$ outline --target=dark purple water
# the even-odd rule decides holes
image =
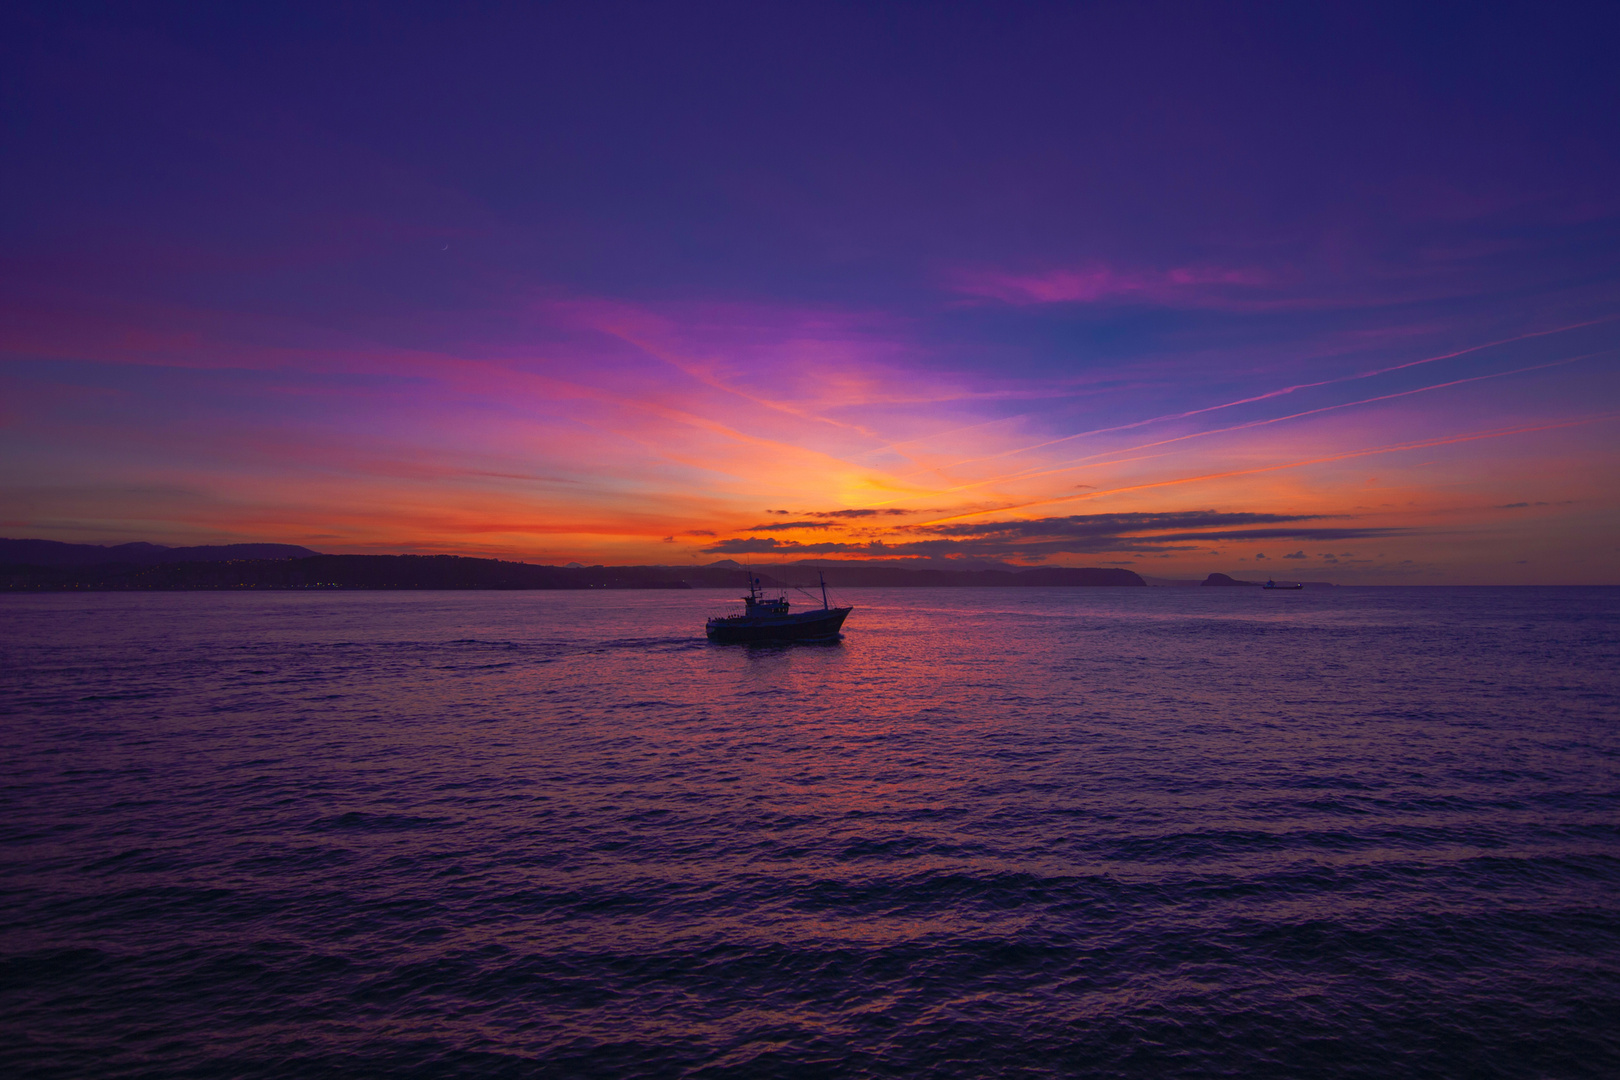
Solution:
[[[700,635],[713,593],[158,594],[0,597],[0,887],[0,1071],[9,1076],[184,1077],[1617,1077],[1620,1063],[1620,590],[855,590],[844,643],[783,649],[711,646]]]

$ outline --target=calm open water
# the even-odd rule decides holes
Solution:
[[[1346,589],[1267,594],[1253,589],[846,590],[856,607],[840,645],[771,648],[708,645],[700,624],[730,594],[657,592],[120,594],[0,596],[0,1071],[10,1076],[185,1077],[1612,1077],[1620,1075],[1620,589]]]

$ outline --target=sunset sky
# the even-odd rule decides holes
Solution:
[[[0,535],[96,543],[292,542],[332,552],[450,552],[549,562],[664,563],[859,557],[1124,567],[1163,578],[1225,573],[1358,583],[1620,583],[1620,5],[703,4],[10,6],[0,26],[4,151],[0,215]]]

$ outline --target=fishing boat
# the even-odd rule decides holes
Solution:
[[[772,642],[820,642],[839,639],[842,624],[852,610],[852,606],[832,607],[828,601],[824,575],[820,575],[822,608],[793,613],[785,593],[775,597],[765,596],[761,580],[749,571],[749,594],[741,598],[746,605],[742,614],[709,618],[706,628],[708,640],[725,643]]]
[[[1304,586],[1300,583],[1284,585],[1279,585],[1273,580],[1268,580],[1262,588],[1269,590],[1302,590]]]

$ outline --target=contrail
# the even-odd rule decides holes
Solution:
[[[1321,381],[1297,384],[1245,398],[1177,413],[1167,414],[1129,423],[1085,431],[983,457],[958,461],[942,468],[952,468],[1038,450],[1088,436],[1128,430],[1157,423],[1188,418],[1202,414],[1266,400],[1304,390],[1374,377],[1383,374],[1450,359],[1507,344],[1556,334],[1613,321],[1620,316],[1602,318],[1489,342],[1446,353],[1373,370]],[[897,479],[905,479],[918,474],[914,473]]]
[[[964,519],[1095,498],[1101,496],[1211,480],[1264,473],[1387,453],[1427,448],[1471,441],[1580,426],[1620,418],[1620,413],[1608,413],[1576,420],[1550,424],[1490,430],[1416,442],[1359,450],[1281,464],[1145,483],[1110,489],[1064,496],[1008,506],[963,513],[919,523],[912,528],[920,528]]]
[[[1346,408],[1398,398],[1463,384],[1563,366],[1614,351],[1606,349],[1596,352],[1539,365],[1459,379],[1414,389],[1316,408],[1278,417],[1259,419],[1221,428],[1208,430],[1085,456],[1056,467],[1001,476],[933,491],[930,496],[944,495],[1000,483],[1056,474],[1081,467],[1083,463],[1094,462],[1099,465],[1113,465],[1141,459],[1135,458],[1097,462],[1096,459],[1115,454],[1151,449],[1180,442],[1268,425]]]

